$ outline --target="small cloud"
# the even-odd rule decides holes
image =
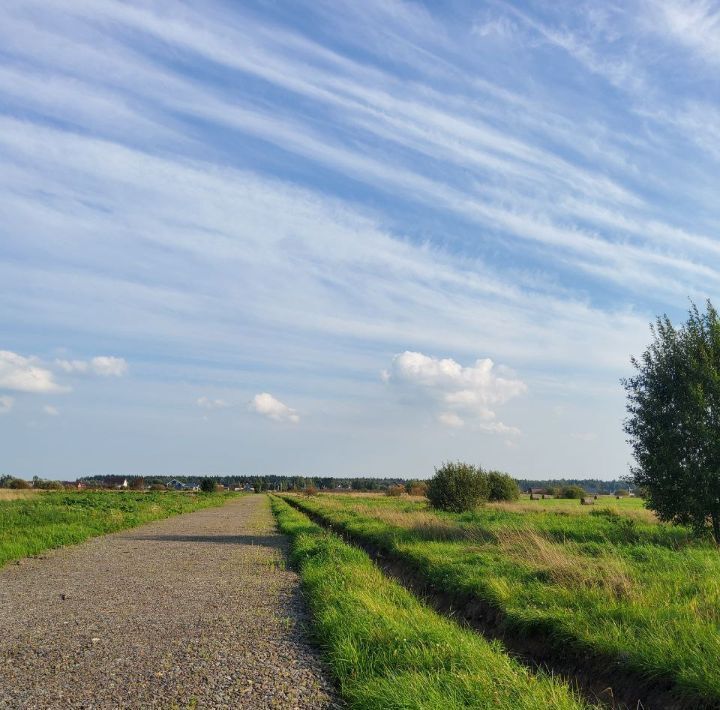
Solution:
[[[454,412],[442,412],[438,417],[438,421],[444,425],[453,428],[460,428],[464,426],[464,421],[459,415]]]
[[[507,426],[496,419],[495,407],[527,391],[526,385],[505,368],[496,366],[490,358],[476,360],[473,365],[463,366],[449,357],[441,359],[416,352],[407,351],[395,356],[390,369],[381,373],[381,379],[395,387],[414,402],[438,410],[438,421],[448,427],[459,428],[466,424],[485,431],[509,435],[520,434],[518,428]]]
[[[76,360],[56,360],[56,365],[65,372],[68,373],[80,372],[82,373],[87,372],[89,365],[88,361]]]
[[[128,367],[127,362],[122,358],[110,356],[96,356],[90,362],[91,369],[94,373],[101,376],[121,376],[127,373]]]
[[[57,393],[69,391],[69,388],[64,387],[55,382],[53,373],[41,365],[39,360],[34,357],[25,357],[14,352],[0,350],[0,389],[5,389],[31,393]]]
[[[43,408],[43,412],[48,415],[51,416],[58,416],[60,412],[59,411],[56,407],[49,405],[45,405]]]
[[[205,396],[200,396],[196,401],[197,406],[201,408],[209,410],[220,409],[228,407],[229,405],[227,402],[221,399],[212,399]]]
[[[92,373],[101,376],[121,376],[127,373],[128,365],[124,358],[109,356],[96,356],[88,361],[82,360],[56,360],[57,366],[67,373]]]
[[[261,393],[254,396],[249,405],[250,410],[267,417],[275,421],[288,421],[294,423],[298,423],[300,418],[295,409],[292,409],[269,393]]]
[[[12,408],[14,404],[14,398],[10,396],[4,395],[0,397],[0,415],[9,413]]]

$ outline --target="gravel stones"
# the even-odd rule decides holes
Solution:
[[[266,496],[250,495],[218,507],[178,516],[46,554],[46,559],[31,559],[0,569],[0,708],[248,708],[316,709],[339,707],[317,654],[308,646],[304,632],[307,622],[296,575],[285,567],[286,540],[275,531]]]

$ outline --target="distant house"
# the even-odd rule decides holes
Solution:
[[[122,482],[115,487],[118,489],[127,489],[129,486],[128,481],[125,477]]]
[[[187,485],[181,482],[176,479],[172,479],[174,480],[169,481],[166,485],[168,489],[179,490],[185,490]]]
[[[80,490],[85,489],[87,486],[86,482],[78,481],[76,485],[77,489]]]
[[[549,493],[545,488],[529,488],[526,492],[530,494],[530,499],[533,500],[544,498],[544,496]]]

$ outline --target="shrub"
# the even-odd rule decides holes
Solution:
[[[63,484],[59,481],[48,481],[45,487],[49,490],[63,490],[64,488]]]
[[[516,481],[510,475],[491,470],[487,475],[489,488],[488,497],[489,501],[508,501],[517,500],[520,494],[520,490]]]
[[[415,496],[427,496],[428,485],[426,482],[416,481],[418,482],[413,482],[408,486],[406,488],[409,494]]]
[[[439,469],[435,468],[435,474],[428,484],[427,496],[433,508],[453,512],[461,512],[473,510],[479,504],[488,498],[489,491],[488,478],[484,471],[479,467],[461,462],[446,462]]]
[[[614,495],[618,498],[623,497],[627,497],[629,494],[628,490],[624,489],[619,489],[615,491]]]
[[[305,496],[310,497],[318,495],[318,490],[316,486],[312,485],[308,485],[302,491]]]
[[[398,484],[396,485],[392,485],[387,488],[385,492],[386,496],[396,497],[400,497],[406,493],[405,486]]]
[[[155,491],[163,491],[167,490],[167,486],[161,483],[154,483],[150,485],[150,490]]]
[[[214,479],[207,477],[203,478],[200,484],[200,488],[202,492],[211,493],[215,492],[217,488],[217,483]]]
[[[141,477],[136,477],[131,480],[129,486],[133,490],[144,490],[145,486],[145,482],[144,478],[140,476]]]
[[[565,499],[581,499],[587,496],[585,491],[582,487],[575,485],[560,486],[557,497]]]
[[[32,487],[29,482],[23,479],[16,478],[11,480],[6,484],[7,488],[14,489],[28,489]]]

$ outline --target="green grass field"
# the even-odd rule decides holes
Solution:
[[[338,683],[342,697],[351,708],[376,709],[457,709],[470,707],[515,710],[545,708],[579,708],[584,706],[563,683],[544,675],[533,675],[507,655],[498,644],[489,642],[432,611],[406,590],[383,575],[364,552],[346,544],[335,535],[327,532],[277,497],[272,497],[272,505],[280,530],[291,537],[291,558],[300,573],[305,594],[313,616],[313,632]]]
[[[711,543],[694,541],[687,529],[659,524],[639,500],[604,499],[593,506],[580,506],[578,501],[528,501],[488,505],[468,514],[435,513],[420,499],[323,495],[311,498],[293,497],[295,502],[358,539],[366,541],[400,559],[435,588],[454,595],[460,603],[479,598],[502,612],[507,628],[518,634],[541,636],[559,650],[589,652],[597,657],[618,659],[622,667],[648,678],[660,676],[671,679],[680,694],[720,703],[720,553]]]
[[[0,567],[9,561],[36,554],[48,549],[81,542],[91,537],[131,527],[155,520],[207,507],[220,505],[236,494],[201,494],[170,492],[124,492],[95,491],[91,492],[45,492],[9,500],[0,500]]]

